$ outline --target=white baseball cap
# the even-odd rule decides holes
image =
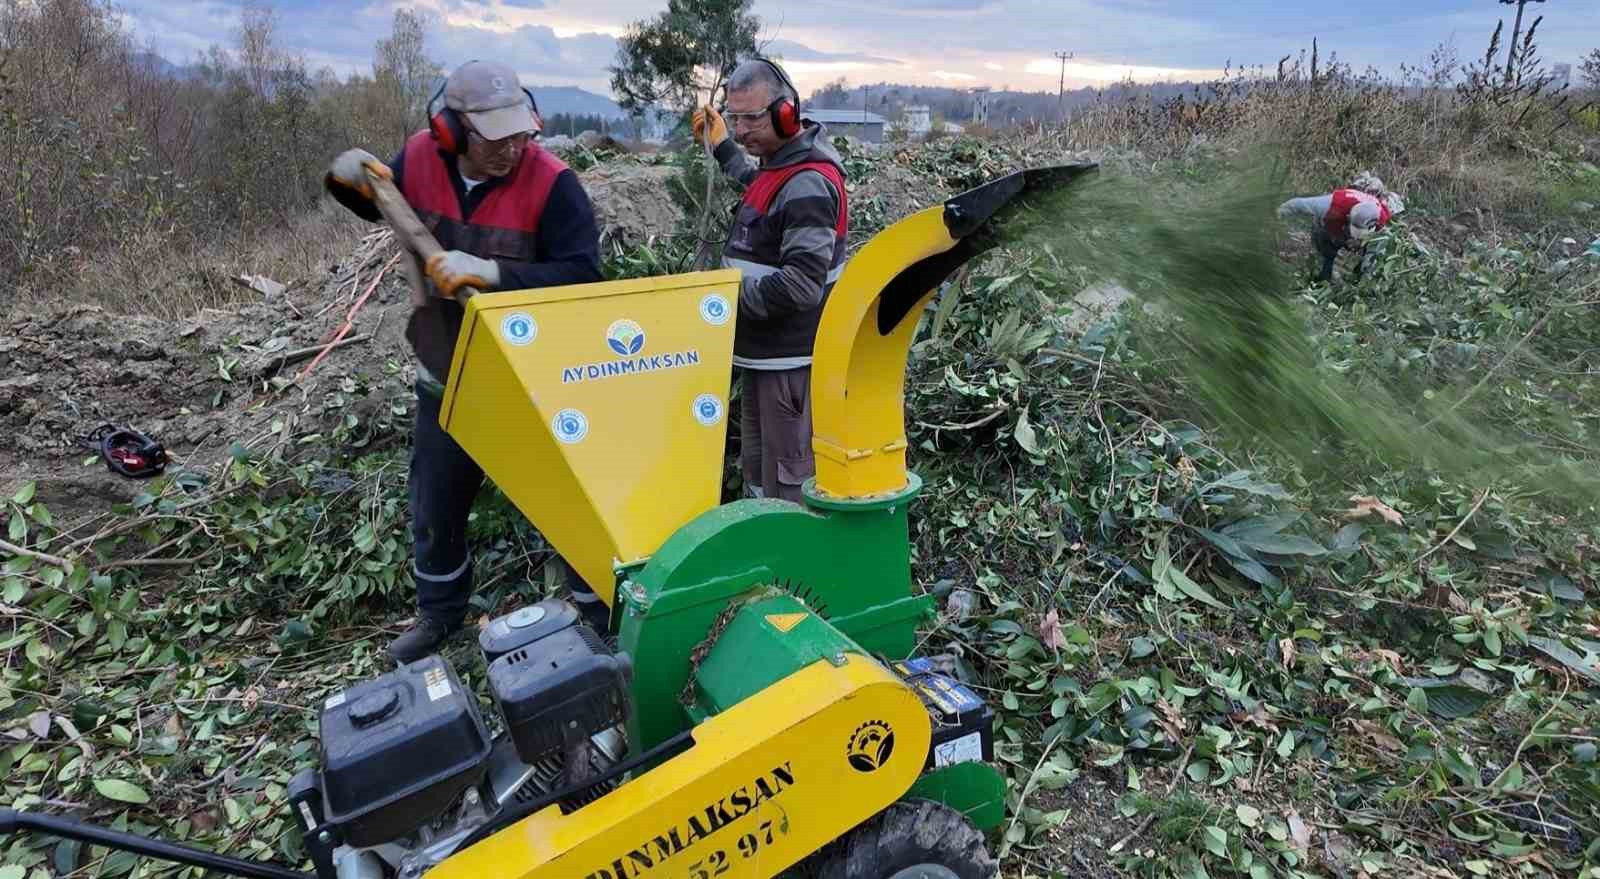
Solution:
[[[495,141],[521,133],[539,131],[538,122],[528,96],[523,92],[515,70],[506,65],[482,61],[470,61],[454,71],[447,80],[444,92],[445,105],[465,116],[474,130],[486,140]]]

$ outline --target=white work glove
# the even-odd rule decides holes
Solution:
[[[1356,243],[1362,243],[1372,236],[1377,231],[1375,227],[1371,226],[1366,226],[1352,223],[1349,227],[1350,240]]]
[[[366,171],[370,169],[385,179],[392,179],[392,170],[368,151],[353,147],[336,156],[327,175],[331,181],[356,192],[368,199],[373,199],[373,193]]]
[[[427,261],[426,273],[438,289],[441,296],[451,299],[456,299],[459,288],[469,286],[484,291],[498,288],[500,281],[500,270],[496,261],[480,258],[458,250],[453,250],[436,254]]]

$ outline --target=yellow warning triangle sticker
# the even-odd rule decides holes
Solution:
[[[781,633],[788,633],[809,615],[800,611],[799,613],[773,614],[765,616],[766,621]]]

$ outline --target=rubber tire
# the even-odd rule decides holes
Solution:
[[[960,879],[993,879],[998,873],[998,862],[988,853],[984,835],[959,812],[937,802],[914,799],[897,802],[860,825],[819,853],[815,875],[820,879],[889,879],[901,871],[921,865],[942,867]],[[943,871],[926,871],[923,875],[944,875]]]

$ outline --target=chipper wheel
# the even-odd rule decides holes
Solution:
[[[993,879],[998,873],[998,862],[987,852],[984,837],[961,813],[942,804],[925,800],[911,800],[894,803],[819,853],[816,873],[817,879]]]

